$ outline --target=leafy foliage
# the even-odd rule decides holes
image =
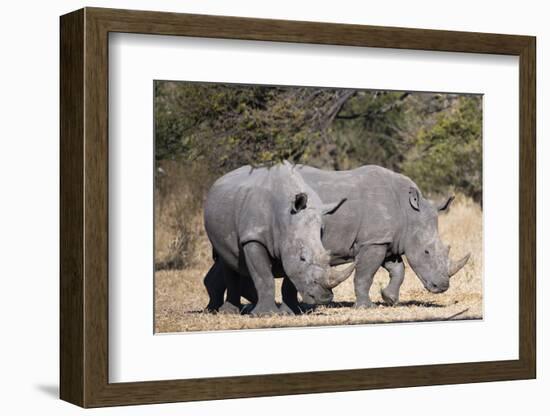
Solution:
[[[298,163],[306,163],[323,168],[348,169],[367,164],[377,164],[408,175],[427,193],[442,193],[452,189],[459,190],[479,201],[481,197],[481,97],[472,95],[397,92],[305,87],[291,87],[156,81],[155,86],[155,120],[156,158],[158,166],[170,162],[197,163],[206,166],[214,177],[244,164],[267,165],[286,159]]]
[[[481,102],[466,96],[458,98],[456,105],[449,114],[438,115],[436,124],[429,129],[422,128],[417,137],[413,141],[408,156],[402,166],[403,173],[415,179],[420,188],[427,192],[436,192],[448,188],[453,188],[467,195],[472,196],[476,201],[481,202],[482,186],[482,156],[481,133],[482,120],[481,113]]]

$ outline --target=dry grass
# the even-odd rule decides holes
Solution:
[[[155,194],[155,259],[156,269],[167,269],[187,267],[205,267],[211,256],[211,247],[204,230],[202,211],[204,195],[213,182],[212,175],[200,164],[193,164],[187,165],[175,162],[165,162],[162,166],[163,174],[157,172]]]
[[[401,289],[399,303],[392,307],[383,304],[380,291],[388,282],[388,274],[382,269],[376,274],[370,294],[376,306],[370,309],[354,309],[352,305],[354,301],[353,278],[349,279],[335,289],[335,302],[330,305],[317,307],[302,316],[277,316],[257,318],[246,315],[239,316],[203,313],[208,300],[202,281],[211,264],[209,244],[202,228],[200,215],[195,216],[193,228],[196,239],[196,257],[191,265],[181,270],[157,271],[155,275],[155,332],[201,331],[283,327],[293,327],[360,324],[390,322],[431,321],[453,319],[482,319],[482,275],[483,271],[482,236],[482,213],[478,205],[466,198],[458,197],[449,213],[440,218],[440,232],[444,242],[451,244],[451,253],[456,258],[470,251],[473,255],[467,265],[452,279],[450,289],[442,294],[432,294],[426,291],[411,269],[407,266],[405,280]],[[157,247],[168,245],[169,237],[160,231],[157,235]],[[277,301],[280,301],[280,291],[277,289]],[[280,288],[281,279],[277,279],[277,288]]]

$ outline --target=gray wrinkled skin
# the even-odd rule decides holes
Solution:
[[[382,266],[390,272],[390,284],[381,292],[386,303],[395,304],[398,300],[400,287],[404,277],[404,266],[401,256],[405,254],[411,266],[427,290],[434,293],[441,293],[449,288],[450,277],[458,271],[468,260],[469,254],[458,262],[450,262],[449,253],[450,247],[443,245],[438,232],[438,214],[447,210],[454,197],[450,197],[440,206],[436,207],[422,195],[415,183],[407,177],[378,166],[365,166],[349,171],[325,171],[302,165],[296,165],[304,180],[323,198],[339,199],[345,195],[348,199],[336,215],[325,218],[323,244],[331,253],[331,266],[356,260],[355,288],[357,307],[371,307],[369,292],[375,272]]]
[[[216,181],[208,193],[204,209],[206,231],[213,247],[215,262],[204,281],[211,299],[207,309],[216,310],[221,303],[225,287],[227,287],[227,301],[218,309],[228,312],[238,312],[241,306],[240,301],[241,292],[258,302],[251,313],[258,315],[277,313],[290,313],[291,309],[283,304],[280,310],[274,301],[274,276],[288,277],[306,301],[314,303],[326,303],[331,301],[329,255],[321,242],[322,216],[336,211],[345,200],[345,196],[336,199],[337,203],[323,204],[317,194],[305,183],[295,167],[287,162],[268,168],[253,168],[244,166],[225,175]],[[243,288],[241,283],[251,277],[253,288]]]

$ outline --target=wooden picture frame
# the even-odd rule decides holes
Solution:
[[[522,36],[335,24],[93,8],[86,8],[62,16],[60,22],[61,105],[60,254],[60,395],[62,399],[83,407],[91,407],[344,391],[536,378],[536,235],[535,62],[536,41],[534,37]],[[109,383],[108,374],[108,60],[108,35],[114,32],[339,45],[509,55],[519,56],[520,183],[519,314],[519,359],[515,360],[298,373],[123,383]]]

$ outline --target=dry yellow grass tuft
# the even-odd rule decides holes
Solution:
[[[317,307],[305,314],[298,316],[275,316],[258,318],[245,315],[204,314],[203,309],[209,301],[202,281],[212,262],[207,239],[202,227],[200,215],[195,218],[196,223],[193,227],[199,240],[198,244],[197,257],[190,266],[181,270],[157,271],[155,275],[155,332],[200,331],[286,327],[324,326],[377,323],[471,319],[482,319],[482,276],[483,272],[482,231],[482,212],[478,204],[464,197],[457,197],[449,213],[440,217],[439,224],[441,236],[444,242],[451,245],[451,255],[455,258],[461,257],[468,252],[472,253],[470,261],[451,281],[451,288],[443,294],[433,294],[426,291],[411,269],[407,266],[405,279],[400,294],[400,301],[395,307],[385,306],[379,292],[389,282],[387,272],[381,268],[376,275],[371,290],[371,297],[376,306],[370,309],[355,309],[351,306],[355,300],[352,277],[335,288],[334,304]],[[282,279],[277,279],[277,301],[280,301],[280,287]],[[157,247],[162,246],[162,239],[157,239]],[[157,237],[166,237],[160,232]]]

